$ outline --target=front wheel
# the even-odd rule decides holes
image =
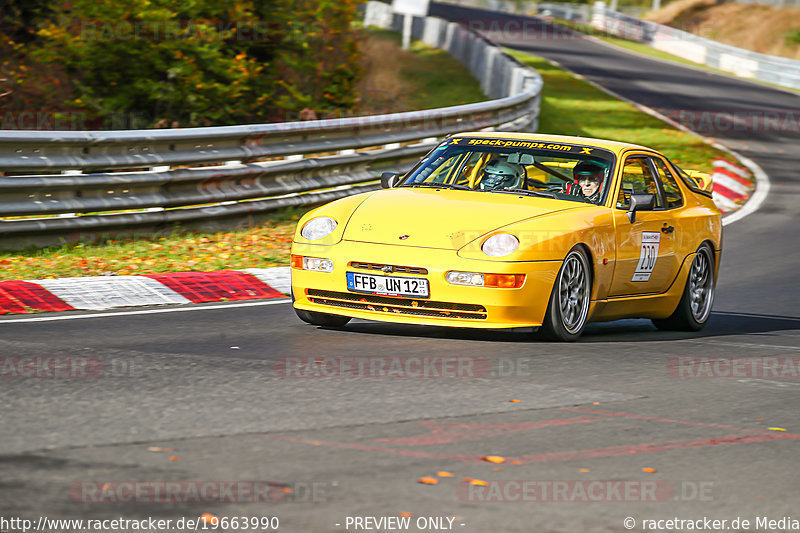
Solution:
[[[579,247],[575,247],[569,252],[558,274],[551,294],[543,324],[539,331],[540,335],[547,339],[561,341],[575,341],[581,334],[587,322],[591,293],[592,280],[591,271],[586,253]]]
[[[714,262],[713,253],[708,245],[703,244],[697,251],[691,267],[681,300],[672,315],[664,319],[652,319],[653,324],[660,330],[695,331],[702,329],[709,318],[713,302],[715,289]]]
[[[351,319],[351,317],[336,315],[295,309],[296,315],[303,321],[309,324],[319,326],[337,328],[346,325]]]

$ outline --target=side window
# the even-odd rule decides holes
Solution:
[[[683,204],[683,200],[681,192],[673,173],[662,159],[654,157],[653,160],[660,176],[661,182],[663,187],[667,209],[681,207]]]
[[[651,170],[646,156],[631,156],[626,159],[623,168],[621,185],[616,206],[621,209],[628,209],[630,205],[630,200],[631,194],[655,194],[655,208],[663,208],[656,184],[656,181]]]
[[[415,178],[414,182],[428,182],[443,183],[454,166],[464,154],[452,154],[445,159],[442,155],[432,162],[429,167],[422,172]]]

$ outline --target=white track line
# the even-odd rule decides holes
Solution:
[[[250,302],[232,303],[217,305],[211,305],[205,306],[201,305],[189,307],[124,311],[103,313],[97,313],[74,315],[68,315],[33,317],[9,319],[0,319],[0,325],[5,324],[14,324],[24,322],[35,322],[100,318],[136,315],[156,314],[178,312],[188,312],[257,306],[272,305],[291,303],[291,298]]]

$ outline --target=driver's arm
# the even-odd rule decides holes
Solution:
[[[564,193],[583,198],[584,196],[583,192],[580,186],[577,182],[573,181],[574,182],[566,182],[563,186],[563,191]]]

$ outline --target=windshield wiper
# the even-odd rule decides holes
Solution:
[[[525,189],[515,188],[509,188],[507,189],[488,189],[487,192],[501,193],[514,194],[520,194],[530,196],[549,198],[555,199],[557,198],[554,192],[548,191],[537,191]]]
[[[420,182],[416,183],[403,184],[399,187],[425,187],[442,188],[462,190],[474,190],[469,187],[464,185],[448,184],[443,183],[427,182]]]

